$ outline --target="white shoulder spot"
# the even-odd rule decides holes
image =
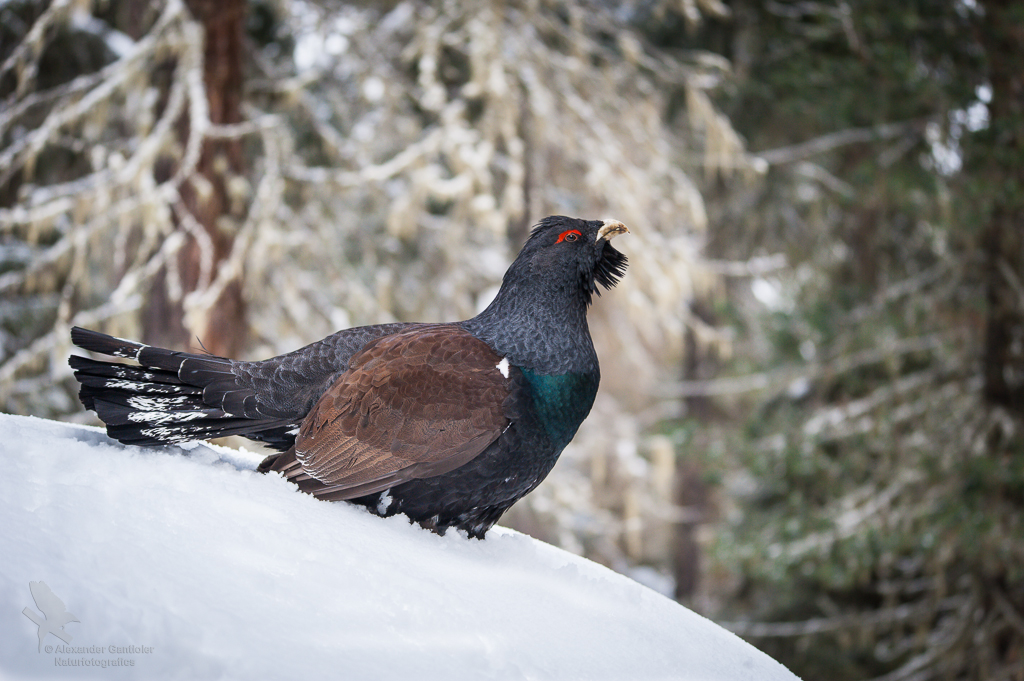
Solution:
[[[505,379],[509,377],[509,363],[507,358],[503,358],[496,366],[496,367]]]

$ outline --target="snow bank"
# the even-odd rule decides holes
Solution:
[[[215,447],[147,449],[120,446],[95,429],[0,413],[0,675],[13,678],[352,679],[738,679],[795,679],[785,668],[725,630],[620,574],[517,533],[496,527],[482,543],[454,532],[439,538],[398,517],[384,520],[345,504],[320,502],[298,492],[279,477],[256,474],[257,455]],[[22,610],[41,620],[47,605],[34,601],[29,582],[43,582],[78,621],[65,625],[67,644],[51,634],[37,640],[38,627]]]

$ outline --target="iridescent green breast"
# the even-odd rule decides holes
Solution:
[[[535,411],[546,432],[559,451],[572,439],[581,423],[590,412],[598,389],[599,377],[598,373],[570,373],[558,375],[542,375],[523,369],[522,373],[530,386]]]

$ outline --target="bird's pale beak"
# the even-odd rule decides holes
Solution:
[[[599,230],[597,234],[597,240],[601,240],[603,239],[609,241],[616,236],[626,233],[629,233],[629,229],[621,222],[616,220],[608,220],[603,221],[603,225]]]

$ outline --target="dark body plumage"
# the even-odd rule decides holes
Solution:
[[[609,245],[612,237],[627,231],[621,223],[554,216],[541,221],[503,279],[501,289],[487,309],[470,320],[444,324],[397,323],[347,329],[293,352],[263,361],[249,362],[161,349],[79,328],[72,329],[73,344],[96,353],[136,360],[138,365],[71,357],[83,404],[99,414],[111,436],[127,444],[156,445],[237,434],[262,442],[279,451],[262,462],[261,471],[279,471],[303,490],[325,500],[348,500],[386,516],[400,513],[440,533],[455,526],[480,539],[508,508],[542,481],[591,409],[598,388],[599,368],[585,314],[598,285],[611,288],[625,271],[626,257]]]

